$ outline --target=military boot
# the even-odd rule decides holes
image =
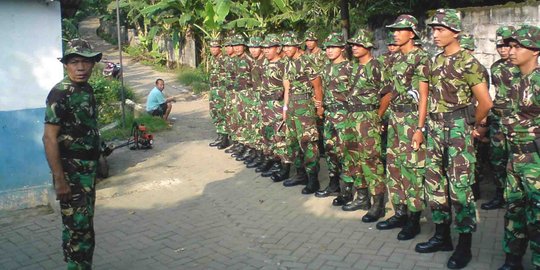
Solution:
[[[332,196],[338,196],[340,191],[339,180],[339,174],[335,174],[331,173],[330,176],[330,180],[328,185],[324,190],[320,190],[316,192],[315,193],[315,197],[322,198]]]
[[[318,172],[311,172],[307,175],[308,179],[307,184],[302,190],[301,193],[304,194],[312,194],[316,192],[320,188],[320,184],[318,178]]]
[[[395,211],[394,215],[387,219],[388,220],[382,221],[377,223],[376,228],[380,230],[387,230],[402,227],[406,224],[408,218],[407,215],[407,206],[403,204],[396,204],[398,205],[394,205],[394,211]]]
[[[467,266],[467,264],[471,261],[472,257],[471,247],[472,241],[472,233],[459,233],[459,241],[457,246],[455,250],[449,259],[446,266],[450,269],[461,269]]]
[[[263,161],[255,170],[256,173],[259,173],[268,171],[273,164],[273,159],[270,157],[265,157],[264,156]]]
[[[242,162],[246,165],[253,162],[258,156],[259,155],[259,151],[254,149],[252,149],[250,156],[246,158],[246,159]]]
[[[291,164],[289,163],[285,163],[281,165],[281,170],[278,172],[273,173],[273,174],[271,177],[272,181],[275,182],[280,182],[288,178],[289,177]]]
[[[237,150],[232,153],[231,156],[231,157],[236,158],[242,156],[247,149],[247,147],[243,144],[238,144],[240,145],[237,149]]]
[[[287,179],[283,182],[283,186],[288,187],[290,187],[300,185],[306,185],[308,182],[307,173],[304,167],[299,167],[301,168],[296,168],[296,175],[292,177]]]
[[[415,247],[415,251],[419,253],[431,253],[439,251],[453,251],[453,246],[452,241],[450,233],[450,224],[436,224],[435,232],[434,236],[430,238],[427,242],[418,243]]]
[[[385,213],[384,194],[385,193],[380,193],[382,194],[377,194],[373,196],[373,204],[369,210],[362,218],[362,222],[367,223],[371,223],[376,221],[380,218],[384,217]]]
[[[231,147],[223,152],[230,154],[236,152],[240,146],[239,142],[233,141],[232,147]]]
[[[506,257],[505,262],[498,270],[523,270],[524,268],[522,264],[522,256],[518,255],[510,254],[511,253],[506,253]]]
[[[220,144],[216,147],[220,150],[224,149],[230,146],[231,142],[230,144],[229,136],[227,134],[223,134],[222,141],[221,140]]]
[[[264,154],[260,150],[257,154],[256,158],[251,162],[247,164],[246,163],[246,168],[256,168],[261,164],[262,164],[265,159]]]
[[[340,192],[338,196],[332,201],[332,205],[335,206],[342,206],[353,200],[352,189],[353,183],[346,183],[340,180]]]
[[[478,201],[481,197],[480,186],[479,187],[479,182],[476,182],[471,185],[471,189],[473,194],[474,201]]]
[[[481,204],[481,209],[488,210],[492,210],[502,208],[504,207],[504,202],[505,204],[503,193],[503,189],[501,188],[497,188],[495,193],[495,197],[493,199],[488,202]]]
[[[342,206],[342,210],[345,211],[368,210],[369,210],[371,206],[371,202],[370,201],[368,188],[356,188],[356,199]]]
[[[246,149],[243,154],[243,155],[236,157],[236,160],[239,161],[243,161],[250,157],[254,151],[251,147],[246,147]]]
[[[223,134],[220,133],[219,132],[217,137],[213,142],[209,143],[209,146],[212,147],[216,147],[220,144],[223,139]]]
[[[261,176],[264,177],[271,177],[274,173],[279,172],[282,168],[282,167],[281,163],[279,159],[272,161],[272,166],[266,171],[261,172]]]
[[[411,212],[409,216],[408,215],[407,223],[403,226],[402,230],[398,233],[397,238],[399,240],[408,240],[412,239],[417,235],[420,233],[420,223],[421,211],[416,211],[418,212]]]

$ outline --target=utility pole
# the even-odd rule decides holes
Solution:
[[[121,38],[120,19],[119,4],[119,0],[116,0],[116,4],[117,24],[117,39],[119,54],[120,68],[121,66],[122,71],[120,72],[121,76],[121,90],[120,88],[121,95],[121,99],[122,121],[122,126],[124,129],[126,125],[125,110],[125,102],[124,85],[124,81],[123,74],[124,68],[122,58],[122,45]]]
[[[340,13],[341,17],[342,31],[345,41],[349,39],[349,32],[350,28],[349,19],[349,0],[340,0]],[[351,51],[349,47],[346,52],[350,55],[351,55]]]

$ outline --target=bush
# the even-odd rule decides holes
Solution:
[[[211,88],[210,87],[208,81],[208,75],[201,70],[188,67],[182,67],[178,73],[177,80],[182,84],[192,88],[192,91],[196,94],[207,91]]]

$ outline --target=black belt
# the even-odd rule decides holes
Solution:
[[[307,100],[311,99],[312,97],[312,95],[308,93],[305,93],[301,94],[291,94],[290,98],[289,99],[290,101]]]
[[[60,154],[61,158],[73,159],[90,160],[98,160],[100,155],[101,154],[99,148],[92,150],[85,150],[71,151],[69,150],[63,151],[62,150]]]
[[[532,153],[537,152],[537,148],[534,142],[528,142],[530,143],[520,144],[510,143],[510,151],[514,154],[521,154]]]
[[[378,105],[370,104],[348,104],[344,107],[350,112],[356,112],[371,111],[378,110],[379,106]]]
[[[261,94],[260,99],[261,101],[265,102],[274,100],[279,101],[283,100],[282,95],[282,93],[274,93],[276,94],[265,95]]]
[[[467,107],[463,108],[461,108],[451,112],[439,113],[429,113],[431,120],[436,121],[451,121],[459,119],[463,119],[467,118]]]
[[[326,105],[325,108],[327,111],[332,112],[337,112],[339,110],[347,110],[345,104],[337,103],[333,103],[335,104]]]
[[[395,112],[401,112],[399,113],[408,112],[415,112],[419,109],[418,108],[416,104],[391,104],[391,110]]]
[[[512,115],[512,109],[504,108],[492,108],[492,112],[496,115],[500,117],[507,117]]]

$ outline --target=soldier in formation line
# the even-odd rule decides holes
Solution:
[[[212,56],[210,108],[218,137],[211,145],[223,149],[234,143],[226,151],[263,176],[287,186],[303,185],[302,194],[313,194],[318,197],[336,196],[331,203],[345,211],[367,210],[362,222],[374,222],[385,216],[384,199],[387,189],[395,214],[377,223],[375,228],[382,230],[401,228],[397,235],[397,240],[410,240],[419,234],[421,212],[429,206],[436,229],[432,238],[416,245],[415,250],[420,253],[454,250],[446,265],[453,270],[465,267],[471,259],[472,234],[476,229],[476,210],[474,190],[477,158],[474,139],[488,141],[485,135],[489,128],[489,166],[493,169],[496,191],[493,199],[481,205],[482,210],[497,209],[506,206],[503,250],[507,254],[505,264],[499,269],[523,269],[521,260],[530,239],[534,266],[540,268],[540,195],[538,191],[540,187],[540,72],[536,64],[540,47],[540,30],[534,26],[524,26],[517,30],[510,27],[500,27],[496,34],[497,51],[501,57],[491,68],[491,77],[469,50],[474,50],[473,38],[464,34],[458,12],[452,9],[439,9],[430,20],[434,43],[442,51],[433,58],[421,48],[417,19],[409,15],[401,15],[388,27],[391,38],[387,42],[389,53],[375,59],[370,51],[374,46],[372,33],[361,29],[347,42],[340,33],[332,33],[323,41],[324,51],[317,46],[318,39],[312,31],[305,32],[306,51],[301,50],[301,41],[295,33],[269,34],[264,38],[252,37],[246,43],[243,36],[237,34],[224,39],[225,55],[221,56],[219,39],[210,42]],[[327,187],[320,191],[318,178],[320,153],[326,158],[330,181]],[[449,234],[453,216],[459,239],[455,249]],[[488,90],[490,77],[496,93],[492,103]],[[348,60],[344,53],[347,44],[352,47],[353,60]],[[291,164],[297,172],[291,177]],[[250,56],[244,51],[249,46]]]

